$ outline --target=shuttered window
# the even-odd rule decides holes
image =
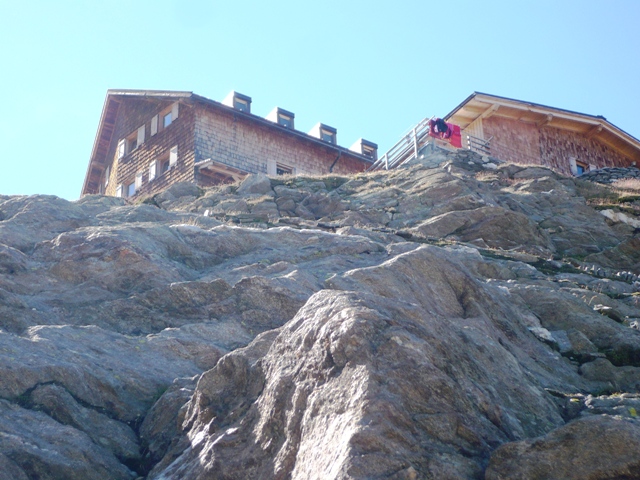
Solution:
[[[137,142],[136,146],[138,147],[144,143],[145,139],[145,125],[143,125],[138,129],[137,134]]]
[[[178,146],[173,146],[170,151],[169,162],[170,167],[174,166],[177,162],[178,158]]]
[[[149,166],[149,182],[150,182],[155,179],[157,172],[157,161],[155,160],[151,162]]]
[[[120,159],[124,157],[125,153],[125,151],[126,139],[120,139],[118,143],[117,150],[117,158]]]

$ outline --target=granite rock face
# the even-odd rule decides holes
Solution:
[[[403,169],[344,177],[250,177],[241,184],[204,190],[180,184],[135,206],[122,199],[94,196],[71,202],[48,196],[0,197],[0,470],[17,479],[347,478],[547,478],[551,471],[565,478],[633,478],[640,467],[621,445],[634,445],[640,433],[637,417],[640,388],[640,291],[636,229],[590,207],[580,193],[579,180],[561,177],[543,168],[488,163],[468,151],[419,161]],[[585,439],[603,437],[611,448],[599,449]]]

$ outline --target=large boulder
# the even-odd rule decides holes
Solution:
[[[505,444],[493,453],[485,475],[486,480],[540,480],[552,478],[560,478],[570,480],[590,479],[595,480],[631,479],[640,477],[640,459],[637,454],[640,447],[640,421],[609,416],[608,415],[578,419],[541,437]]]
[[[543,388],[567,388],[571,381],[582,384],[577,374],[518,323],[496,293],[485,291],[460,264],[449,260],[446,249],[427,247],[405,253],[375,268],[355,270],[330,281],[334,290],[324,290],[310,298],[294,319],[281,328],[263,358],[255,359],[254,346],[227,355],[200,378],[184,421],[185,436],[153,471],[151,478],[179,478],[215,475],[226,478],[386,478],[403,471],[401,478],[480,477],[491,452],[498,444],[545,433],[564,424],[554,400]],[[546,361],[559,367],[554,376],[546,372]],[[539,365],[526,353],[537,352]],[[330,455],[317,455],[319,446]]]
[[[269,193],[273,193],[270,180],[265,174],[254,174],[246,176],[238,188],[237,193],[240,195],[245,195],[256,194],[261,195]]]

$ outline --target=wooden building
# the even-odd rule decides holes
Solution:
[[[113,196],[132,197],[157,193],[173,183],[186,181],[206,186],[238,180],[249,173],[282,174],[304,174],[353,173],[366,170],[377,156],[377,144],[360,139],[348,149],[337,145],[337,129],[319,122],[308,134],[295,130],[295,113],[277,107],[265,118],[251,114],[251,97],[232,91],[222,103],[189,92],[136,90],[108,90],[81,195],[104,194]]]
[[[640,141],[611,123],[604,116],[595,116],[478,92],[474,92],[444,118],[448,121],[460,126],[462,131],[464,146],[471,146],[502,160],[515,163],[548,166],[565,175],[578,175],[587,171],[607,167],[626,167],[640,164]]]

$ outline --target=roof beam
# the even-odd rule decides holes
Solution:
[[[591,138],[599,134],[603,129],[603,124],[599,124],[594,126],[586,133],[586,138]]]
[[[492,106],[483,113],[481,114],[479,118],[483,119],[487,119],[494,115],[498,110],[500,108],[500,104],[493,104]]]
[[[541,120],[537,122],[536,121],[536,126],[539,128],[547,125],[550,124],[554,117],[552,114],[548,114]]]
[[[495,106],[501,106],[545,115],[549,115],[549,111],[553,107],[543,107],[527,104],[525,102],[515,101],[511,101],[484,99],[484,98],[480,100],[487,103],[491,102]],[[556,118],[576,121],[578,119],[583,123],[594,125],[600,124],[600,120],[593,118],[588,118],[593,116],[578,113],[554,111],[553,114]]]

